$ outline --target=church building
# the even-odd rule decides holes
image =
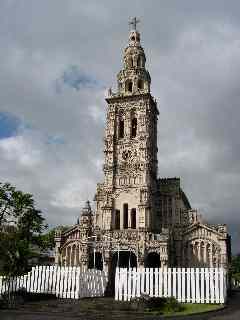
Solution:
[[[227,232],[226,225],[214,225],[208,224],[197,210],[192,209],[188,199],[181,187],[180,178],[158,178],[158,165],[157,126],[159,115],[157,103],[151,93],[151,77],[146,68],[146,57],[140,41],[140,33],[136,30],[137,21],[135,17],[131,23],[131,29],[128,44],[123,54],[123,67],[117,75],[117,92],[109,90],[106,100],[107,108],[104,143],[104,163],[103,167],[104,177],[103,182],[97,184],[95,198],[95,211],[92,210],[88,200],[76,224],[64,232],[59,229],[55,236],[56,246],[55,263],[64,266],[78,266],[108,270],[117,267],[176,267],[223,267],[227,268],[230,254],[230,237]]]

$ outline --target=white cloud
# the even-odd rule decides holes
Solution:
[[[0,141],[0,152],[2,153],[3,157],[6,161],[13,161],[17,165],[29,168],[37,167],[41,160],[41,152],[40,150],[35,148],[35,147],[31,142],[26,140],[26,137],[22,136],[15,136],[10,138],[2,139]]]

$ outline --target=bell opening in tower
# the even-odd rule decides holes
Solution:
[[[128,204],[126,203],[124,204],[123,205],[123,228],[126,229],[128,228]]]
[[[136,229],[136,208],[132,208],[131,211],[131,227],[132,229]]]
[[[115,229],[118,230],[120,229],[120,210],[116,210],[115,213]]]

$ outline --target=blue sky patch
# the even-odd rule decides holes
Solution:
[[[61,145],[65,143],[65,139],[61,136],[57,135],[51,135],[53,136],[49,136],[47,140],[47,144],[54,145]]]
[[[64,84],[69,86],[77,90],[79,90],[83,87],[88,87],[92,88],[98,86],[99,84],[96,79],[93,78],[87,75],[79,69],[79,67],[75,65],[73,65],[68,68],[68,69],[64,71],[62,76],[62,80]]]
[[[17,135],[19,127],[20,127],[21,123],[20,119],[13,115],[13,114],[6,112],[0,112],[0,139],[8,138]]]

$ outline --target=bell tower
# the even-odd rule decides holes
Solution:
[[[124,51],[123,58],[123,67],[117,75],[117,92],[113,93],[110,88],[106,99],[107,105],[107,112],[104,142],[105,147],[104,152],[105,156],[103,169],[104,173],[104,182],[97,185],[96,200],[96,219],[95,223],[101,230],[112,230],[135,229],[145,231],[151,231],[153,227],[156,206],[155,201],[155,197],[157,185],[157,123],[158,111],[156,101],[152,96],[150,91],[151,79],[149,73],[145,67],[146,59],[145,54],[140,42],[140,34],[136,28],[138,21],[135,17],[130,23],[131,27],[128,44]]]

